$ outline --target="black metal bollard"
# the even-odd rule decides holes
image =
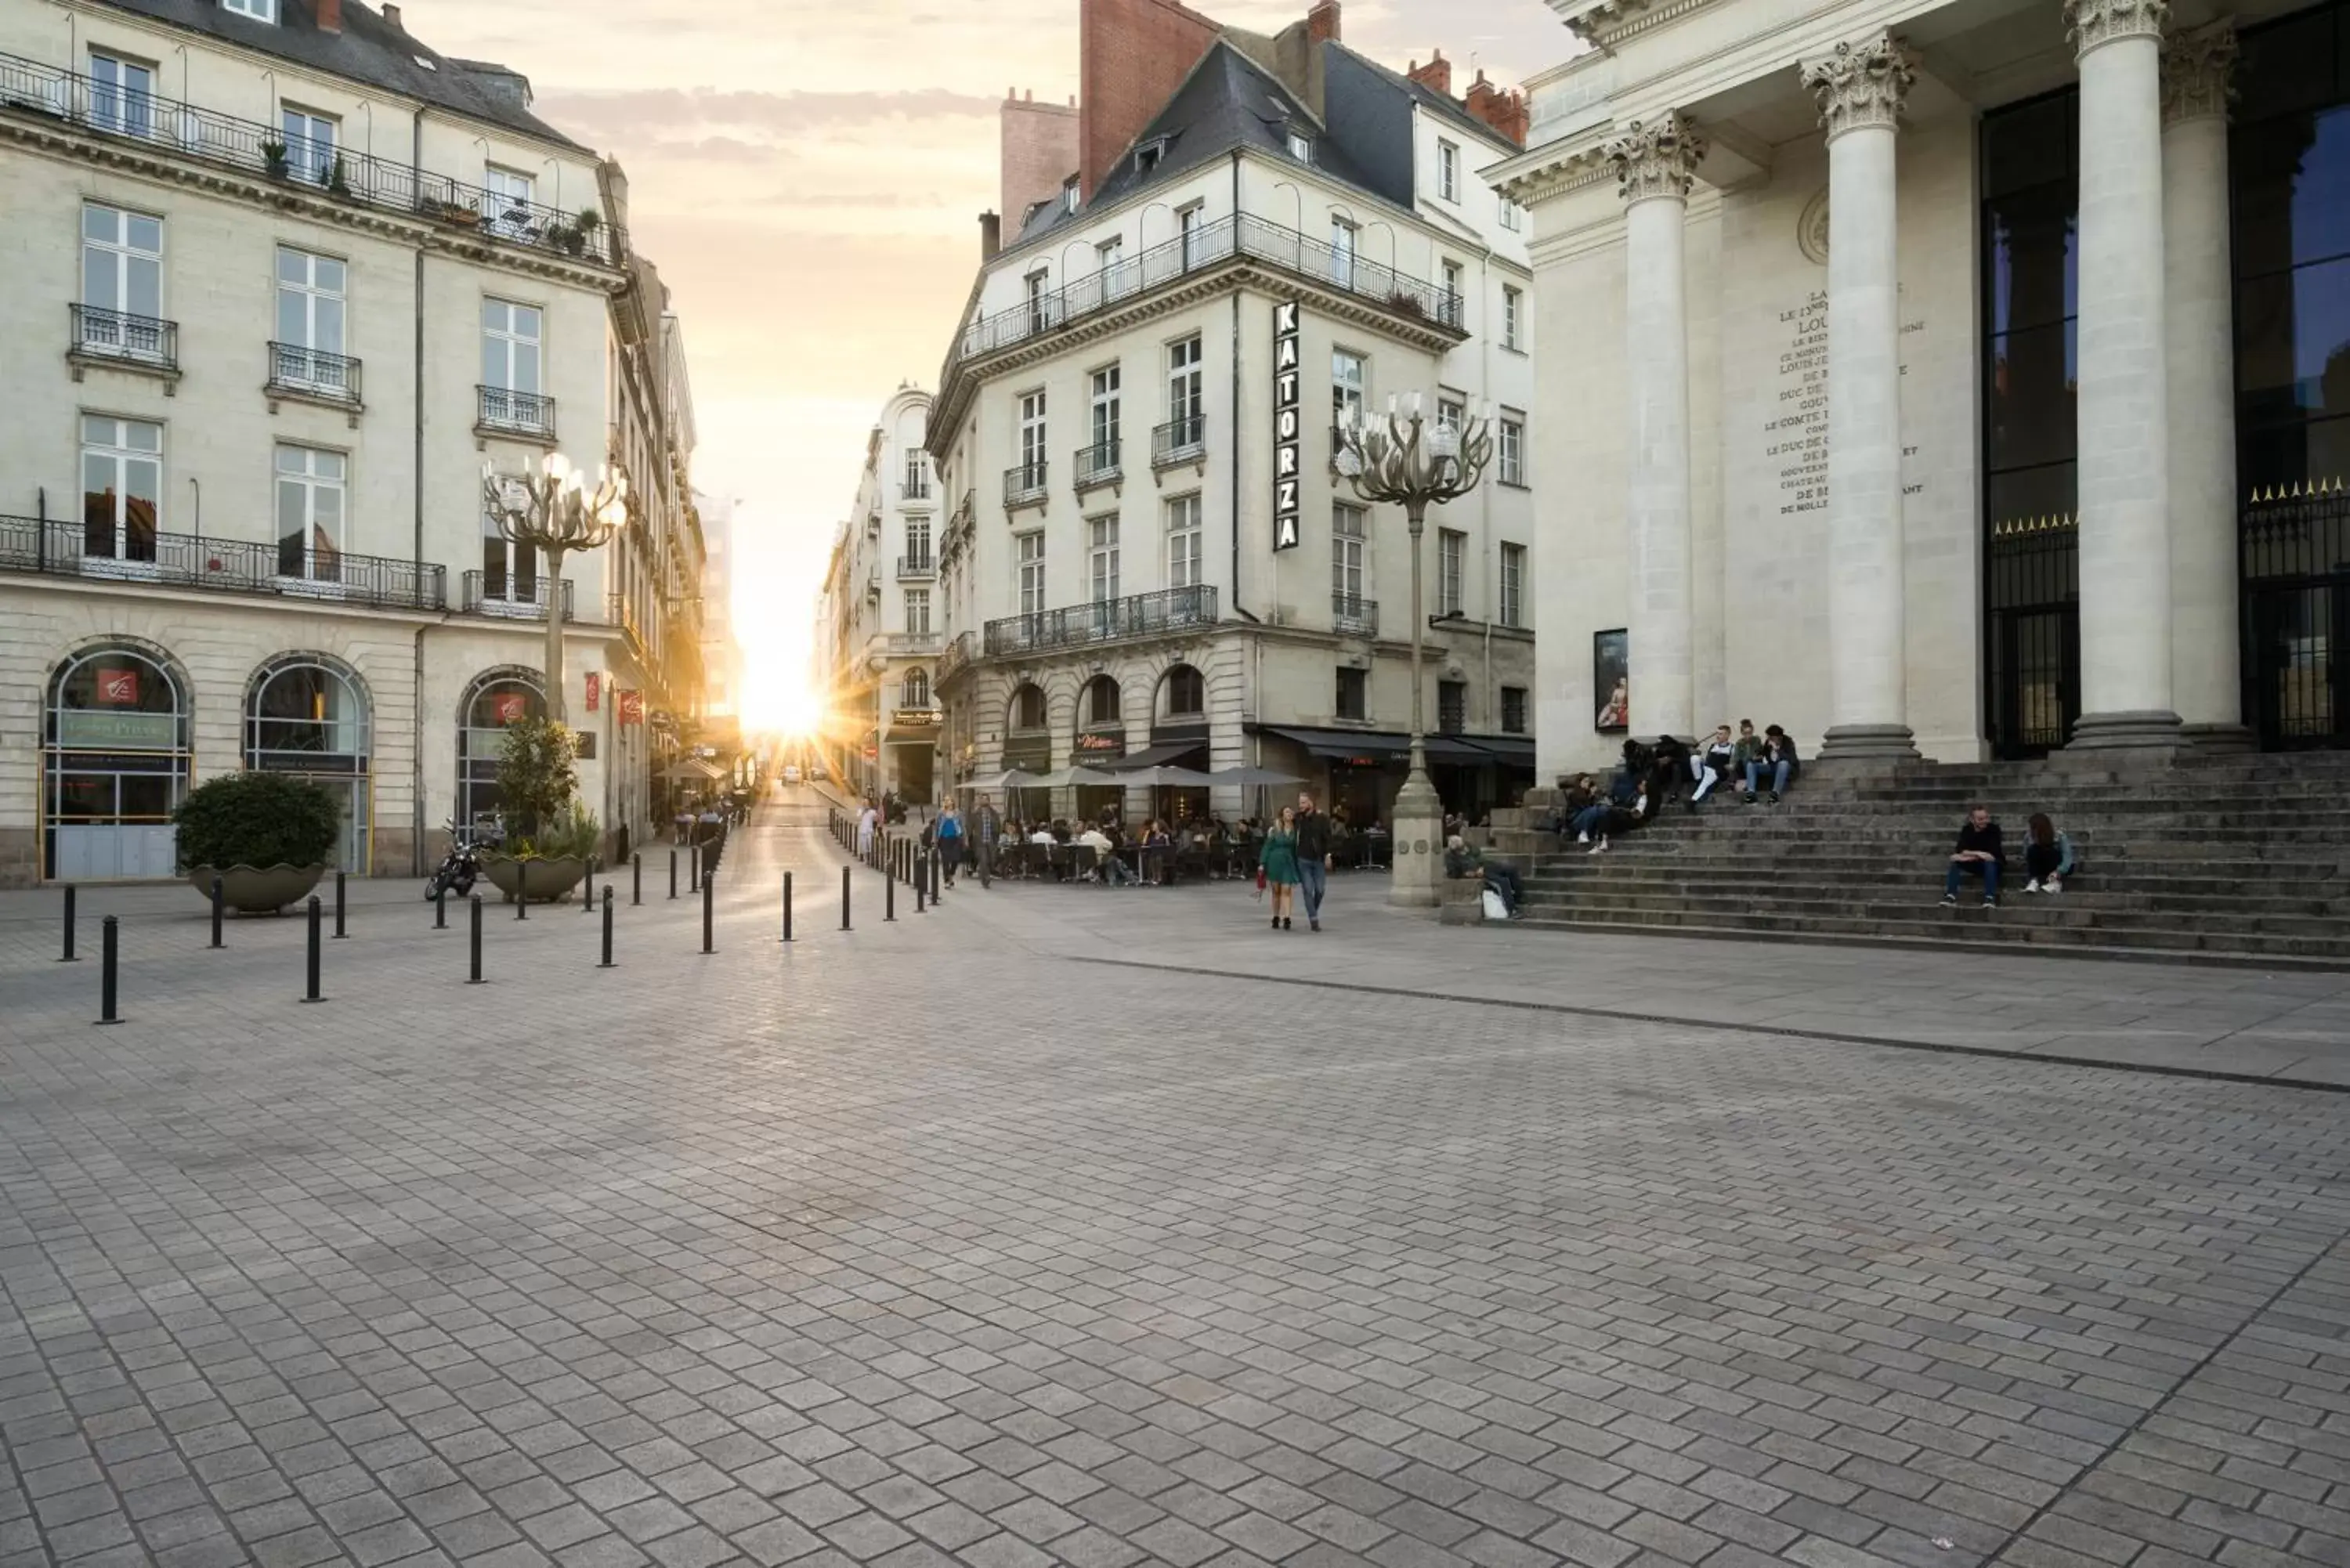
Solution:
[[[631,857],[631,871],[632,875],[631,899],[632,907],[641,905],[641,853],[633,853]]]
[[[702,846],[697,843],[689,848],[689,863],[690,874],[689,891],[699,890],[704,879],[702,860]]]
[[[101,1017],[96,1022],[100,1024],[120,1023],[118,984],[118,917],[109,915],[103,918],[101,931]]]
[[[713,936],[714,873],[703,877],[702,883],[702,953],[706,956],[714,952]]]
[[[885,875],[885,923],[894,922],[894,891],[896,884],[896,877]]]
[[[436,883],[434,895],[435,917],[433,929],[439,930],[446,929],[446,899],[448,888],[445,882]]]
[[[929,858],[930,878],[930,901],[935,906],[939,901],[941,887],[942,857],[934,852]]]
[[[991,886],[993,846],[991,841],[983,840],[979,846],[979,879],[983,890]]]
[[[841,930],[846,931],[851,930],[851,894],[852,877],[851,867],[843,866],[841,879]]]
[[[928,890],[928,873],[923,857],[918,856],[914,862],[912,880],[916,898],[915,913],[927,912],[926,898]]]
[[[216,950],[224,948],[224,898],[223,878],[216,876],[212,880],[210,889],[211,938],[210,947]]]
[[[589,857],[586,864],[583,899],[582,904],[583,913],[589,913],[593,911],[596,900],[594,878],[598,862],[595,857]]]
[[[614,932],[613,891],[608,884],[603,892],[602,904],[601,961],[598,967],[607,969],[615,967],[613,953]]]
[[[322,904],[314,894],[307,901],[306,993],[302,1000],[306,1003],[316,1003],[324,1000],[321,994],[321,955]]]
[[[335,886],[335,929],[333,933],[335,940],[346,940],[346,873],[339,869],[336,872]]]
[[[479,894],[469,895],[470,909],[470,964],[468,984],[484,984],[483,971],[483,903]]]
[[[792,923],[793,874],[787,870],[783,876],[782,893],[782,941],[786,944],[793,940]]]
[[[77,890],[75,885],[68,884],[63,888],[63,946],[59,961],[78,961],[75,950]]]
[[[676,849],[672,847],[670,852],[669,864],[669,898],[674,900],[678,896],[678,857]]]
[[[529,874],[529,860],[517,860],[515,864],[517,885],[515,898],[517,921],[525,919],[528,901],[527,884]]]

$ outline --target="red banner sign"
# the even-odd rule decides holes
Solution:
[[[134,706],[139,702],[139,677],[136,668],[101,668],[96,671],[96,701],[108,705]]]
[[[619,722],[622,725],[641,724],[644,721],[643,698],[640,691],[619,690],[617,695]]]
[[[591,712],[598,711],[602,687],[600,672],[590,671],[585,675],[585,710]]]
[[[498,723],[501,727],[524,720],[527,715],[528,696],[523,692],[496,693],[493,709]]]

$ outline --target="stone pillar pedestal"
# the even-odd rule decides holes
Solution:
[[[1858,44],[1840,44],[1832,56],[1804,67],[1802,79],[1818,99],[1828,137],[1830,194],[1828,317],[1829,627],[1833,717],[1819,755],[1829,762],[1913,758],[1918,754],[1906,717],[1906,583],[1901,457],[1896,149],[1900,111],[1913,72],[1906,53],[1889,33]]]
[[[1688,740],[1694,732],[1691,513],[1684,238],[1687,196],[1703,146],[1685,119],[1669,112],[1652,123],[1635,122],[1609,149],[1626,204],[1627,389],[1630,452],[1627,506],[1631,550],[1630,607],[1627,619],[1632,726],[1643,734],[1670,733]]]
[[[2166,0],[2065,0],[2065,15],[2078,51],[2080,133],[2078,373],[2079,597],[2083,711],[2070,744],[2077,750],[2175,749],[2182,741],[2173,697],[2168,410],[2159,59]]]
[[[2239,570],[2227,114],[2236,40],[2231,20],[2167,39],[2160,57],[2168,424],[2173,695],[2187,742],[2208,749],[2251,750],[2255,737],[2241,722]]]

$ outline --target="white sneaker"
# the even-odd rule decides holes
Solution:
[[[1591,841],[1591,836],[1587,831],[1578,835],[1576,842],[1580,845],[1588,845]]]
[[[1603,836],[1588,852],[1587,854],[1596,855],[1607,852],[1609,846],[1607,837]]]
[[[2063,886],[2060,880],[2050,879],[2043,888],[2043,891],[2051,895],[2060,895],[2063,891]]]
[[[2029,882],[2023,891],[2027,894],[2037,894],[2043,891],[2042,882],[2035,878]]]

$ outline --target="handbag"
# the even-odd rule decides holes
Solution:
[[[1261,865],[1256,872],[1255,888],[1258,896],[1262,897],[1268,886],[1268,877],[1265,869]]]

